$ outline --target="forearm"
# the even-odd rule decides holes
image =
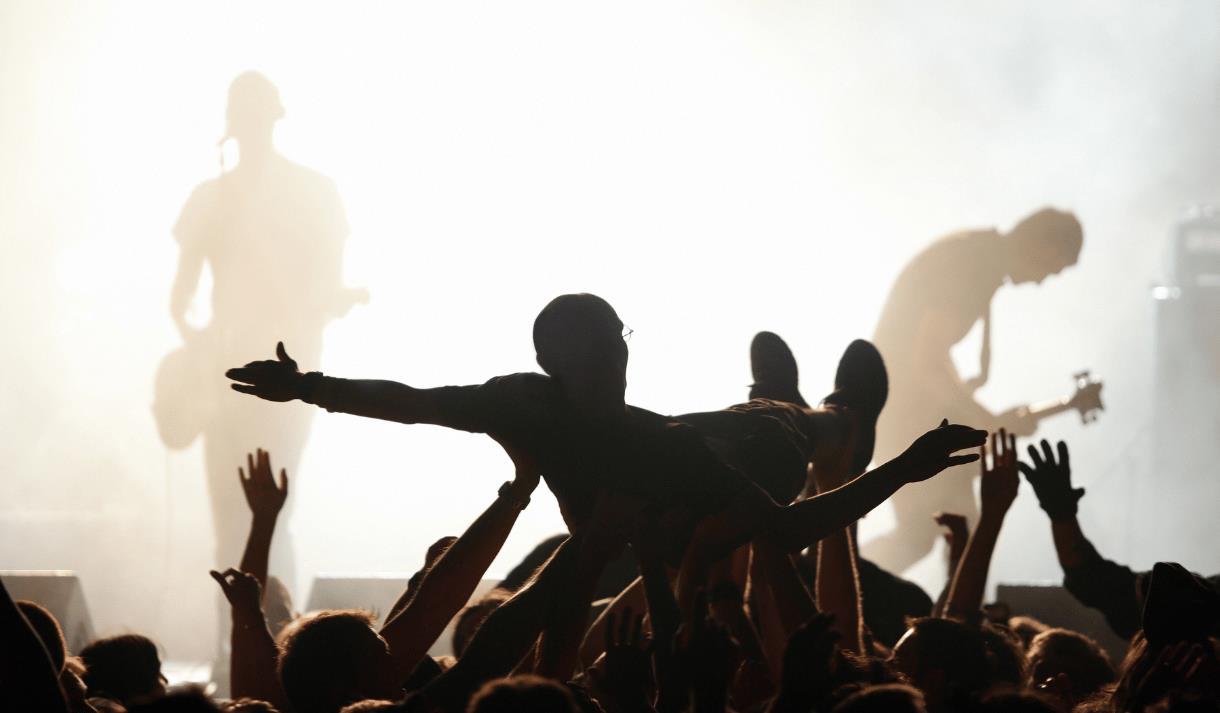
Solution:
[[[319,375],[305,375],[298,398],[332,412],[338,412],[403,423],[435,423],[435,406],[429,394],[431,390],[417,389],[394,381],[346,379]]]
[[[817,608],[834,616],[834,629],[840,633],[842,648],[855,653],[864,653],[859,579],[850,528],[846,528],[823,539],[818,545],[818,561],[816,581]]]
[[[789,554],[770,543],[761,539],[754,542],[753,548],[756,565],[751,572],[762,580],[768,590],[782,629],[779,633],[781,645],[779,649],[781,656],[788,637],[798,627],[818,612],[815,598],[802,580]],[[777,665],[780,659],[775,659]]]
[[[545,621],[553,596],[568,583],[579,549],[573,539],[568,538],[542,568],[536,578],[488,616],[454,666],[424,688],[421,695],[428,704],[446,710],[460,710],[477,687],[487,680],[507,674],[534,645]]]
[[[1005,513],[989,513],[984,509],[978,525],[971,535],[953,579],[945,608],[945,614],[949,616],[969,616],[979,611],[983,602],[990,563],[1003,521]]]
[[[411,601],[383,627],[382,634],[390,646],[397,668],[406,674],[412,670],[451,619],[466,603],[508,536],[521,510],[521,500],[513,497],[498,497],[495,501],[485,510],[433,565],[425,575]]]
[[[948,574],[944,585],[933,607],[932,612],[933,617],[943,617],[952,586],[959,566],[961,562],[964,546],[959,546],[955,544],[948,553],[946,570]]]
[[[883,464],[836,489],[782,508],[774,518],[775,524],[768,537],[789,552],[795,552],[813,545],[825,537],[848,527],[893,495],[903,483],[902,473],[906,467],[899,457]]]
[[[1076,517],[1051,521],[1053,539],[1058,559],[1062,568],[1065,572],[1079,567],[1090,562],[1101,559],[1100,555],[1084,534]]]
[[[239,568],[239,569],[254,576],[265,593],[268,573],[269,556],[277,515],[264,516],[254,515]]]
[[[248,697],[272,702],[279,710],[287,710],[288,703],[280,685],[277,670],[278,649],[271,635],[261,611],[243,613],[234,608],[231,638],[231,657],[230,666],[232,698]]]

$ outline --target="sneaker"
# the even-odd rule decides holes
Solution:
[[[888,396],[888,378],[884,362],[877,348],[868,341],[858,339],[851,342],[841,357],[835,377],[835,389],[823,401],[824,407],[849,409],[855,414],[860,430],[856,442],[856,453],[853,464],[857,473],[864,472],[872,458],[876,437],[876,422]]]
[[[797,404],[805,408],[809,407],[805,399],[800,395],[798,385],[798,371],[796,361],[788,345],[775,333],[765,331],[757,333],[751,343],[750,351],[751,369],[754,383],[750,386],[749,399],[761,398]]]

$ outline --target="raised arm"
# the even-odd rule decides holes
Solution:
[[[861,654],[865,653],[859,579],[851,526],[832,533],[817,544],[816,592],[818,609],[834,616],[834,628],[839,633],[842,646],[849,651]],[[827,492],[841,486],[850,479],[851,463],[855,449],[856,428],[836,458],[813,464],[812,471],[819,492]]]
[[[569,583],[580,550],[579,543],[570,536],[546,562],[532,581],[520,589],[514,596],[488,615],[455,665],[426,686],[412,702],[421,710],[439,709],[449,711],[464,710],[466,701],[482,683],[495,677],[507,675],[534,645],[546,621],[552,598]]]
[[[1041,450],[1032,445],[1028,447],[1031,465],[1021,462],[1018,467],[1033,488],[1041,507],[1049,517],[1057,556],[1063,570],[1065,588],[1084,605],[1101,610],[1113,631],[1127,639],[1141,628],[1141,607],[1136,586],[1137,576],[1130,568],[1105,559],[1086,537],[1077,518],[1078,503],[1085,493],[1085,489],[1072,487],[1070,457],[1067,445],[1061,441],[1057,444],[1058,457],[1048,441],[1044,439],[1040,442]]]
[[[274,704],[281,710],[287,710],[288,702],[282,690],[276,668],[279,650],[268,628],[261,605],[261,587],[253,575],[233,569],[223,572],[211,571],[210,575],[218,583],[231,607],[232,623],[230,666],[231,690],[233,698],[247,697],[264,700]]]
[[[932,617],[943,617],[945,608],[956,573],[970,535],[969,525],[966,517],[957,513],[938,512],[933,517],[935,522],[947,530],[943,533],[948,549],[946,582],[932,610]]]
[[[51,713],[68,713],[69,707],[59,681],[59,677],[41,640],[0,581],[0,695],[11,710],[44,711]]]
[[[278,516],[288,496],[288,479],[286,470],[281,469],[278,485],[273,475],[268,452],[258,448],[256,454],[247,454],[247,470],[239,469],[239,476],[245,497],[252,515],[251,526],[239,569],[253,576],[261,588],[266,589],[270,548]]]
[[[453,617],[467,602],[488,567],[499,552],[520,513],[526,506],[540,479],[538,467],[522,454],[509,451],[516,466],[515,478],[501,487],[497,498],[437,560],[427,571],[408,604],[385,624],[381,631],[390,648],[395,667],[404,677],[412,671]]]
[[[980,492],[981,507],[979,523],[971,535],[954,577],[945,609],[946,615],[963,617],[974,615],[982,606],[991,558],[1006,514],[1016,496],[1019,483],[1014,437],[1002,430],[991,438],[991,464],[989,468],[980,448],[981,479]]]
[[[256,361],[226,371],[226,376],[233,381],[232,389],[270,401],[283,402],[298,399],[333,411],[404,423],[434,423],[442,425],[438,400],[438,389],[418,389],[392,381],[374,380],[351,380],[325,376],[319,372],[301,373],[295,361],[287,353],[281,341],[277,346],[275,360]]]

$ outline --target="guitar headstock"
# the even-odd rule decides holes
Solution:
[[[1103,383],[1099,380],[1092,378],[1089,371],[1085,370],[1073,375],[1075,392],[1069,400],[1069,405],[1079,412],[1083,424],[1087,424],[1096,421],[1100,411],[1104,410],[1101,394]]]

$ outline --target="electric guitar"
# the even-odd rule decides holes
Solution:
[[[1101,399],[1102,382],[1091,377],[1088,370],[1073,374],[1074,384],[1074,393],[1068,397],[1030,405],[1017,411],[1019,416],[1031,416],[1038,421],[1068,411],[1078,411],[1082,423],[1087,424],[1095,422],[1099,414],[1105,408]]]

